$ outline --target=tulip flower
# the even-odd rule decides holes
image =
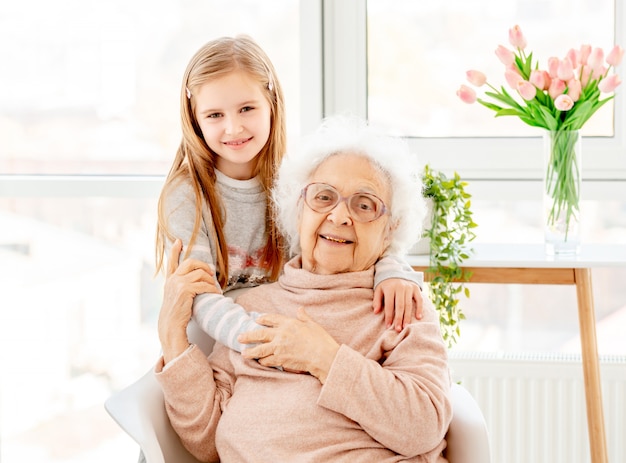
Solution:
[[[542,91],[548,89],[551,81],[550,77],[547,71],[539,70],[532,70],[528,81],[533,84],[537,89]]]
[[[567,83],[567,93],[574,102],[578,101],[581,95],[582,87],[581,88],[581,83],[579,80],[575,79],[570,79]]]
[[[569,111],[574,106],[574,102],[570,96],[566,94],[561,94],[554,100],[554,104],[556,108],[560,111]]]
[[[526,39],[523,34],[521,29],[517,24],[513,28],[509,29],[509,41],[512,46],[520,50],[522,50],[526,47],[527,43]]]
[[[568,58],[572,64],[574,69],[580,65],[580,51],[572,48],[568,52],[566,56],[566,58]]]
[[[598,85],[598,89],[603,93],[610,93],[614,91],[616,87],[617,87],[621,84],[621,80],[618,75],[614,74],[601,80]]]
[[[548,94],[552,99],[556,99],[559,95],[563,94],[566,88],[566,83],[558,79],[553,79],[548,90]]]
[[[518,89],[517,88],[519,81],[523,80],[523,77],[517,72],[513,70],[509,69],[508,68],[505,72],[505,79],[510,87],[514,89]]]
[[[559,65],[557,69],[557,76],[559,80],[568,81],[574,77],[573,68],[572,63],[569,58],[565,58],[559,62]]]
[[[514,53],[505,47],[501,45],[499,45],[495,52],[496,56],[497,56],[501,63],[507,66],[513,65],[515,62],[515,57]]]
[[[520,95],[524,100],[529,101],[535,98],[537,90],[537,87],[529,82],[528,81],[520,80],[517,85],[517,89]]]
[[[615,45],[613,49],[611,51],[607,56],[606,58],[606,62],[610,65],[614,67],[618,66],[621,63],[624,52],[624,50],[619,45]]]
[[[591,45],[582,45],[580,49],[579,63],[582,67],[583,66],[587,65],[587,62],[592,50],[592,49]]]
[[[599,66],[598,68],[592,69],[592,71],[591,78],[596,79],[600,79],[606,75],[608,71],[606,67],[604,66]]]
[[[560,64],[560,60],[558,58],[554,57],[550,57],[548,60],[548,70],[549,76],[553,79],[557,78],[558,76],[558,69]]]
[[[457,90],[456,94],[464,103],[471,104],[475,102],[477,98],[476,93],[473,89],[465,85],[461,85],[459,89]]]
[[[487,78],[485,74],[479,71],[474,70],[470,70],[466,72],[467,80],[473,85],[479,87],[485,84],[487,80]]]
[[[591,53],[588,60],[588,66],[594,71],[594,75],[597,75],[596,70],[602,67],[604,63],[604,51],[600,48],[594,48]]]

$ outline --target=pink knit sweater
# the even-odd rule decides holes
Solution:
[[[445,348],[441,338],[437,317],[431,304],[425,299],[424,318],[411,324],[400,333],[385,328],[382,315],[372,313],[373,270],[335,275],[318,275],[302,270],[299,257],[289,262],[278,283],[258,286],[237,299],[243,307],[260,312],[277,312],[294,317],[299,306],[305,307],[309,316],[324,327],[341,346],[323,386],[314,376],[282,372],[278,369],[263,367],[218,343],[208,360],[195,345],[168,365],[164,372],[162,359],[156,367],[156,376],[163,389],[169,418],[185,446],[201,461],[242,462],[367,462],[446,462],[441,453],[445,446],[444,436],[453,415],[449,395],[450,381]]]

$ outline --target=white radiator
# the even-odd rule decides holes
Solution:
[[[510,354],[451,352],[450,359],[453,380],[461,383],[471,392],[481,407],[489,429],[493,463],[586,463],[590,460],[582,367],[580,355],[532,353]],[[609,462],[614,463],[626,462],[626,356],[600,356],[605,425]]]

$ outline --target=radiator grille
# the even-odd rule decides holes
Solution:
[[[493,463],[586,463],[590,461],[581,355],[552,353],[520,353],[512,354],[451,352],[450,360],[453,379],[464,385],[476,399],[482,409],[489,429]],[[626,356],[607,356],[600,358],[606,436],[610,462],[626,461]]]

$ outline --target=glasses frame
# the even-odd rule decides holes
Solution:
[[[335,209],[341,202],[345,202],[348,212],[353,220],[360,223],[370,223],[377,220],[381,217],[389,212],[385,203],[382,199],[373,193],[365,192],[360,192],[358,191],[346,197],[342,196],[336,188],[329,184],[321,182],[312,182],[305,186],[301,191],[301,196],[305,204],[313,211],[319,213],[327,213]],[[357,214],[353,213],[349,200],[357,195],[371,197],[381,204],[381,208],[379,209],[376,217],[370,220],[361,220]],[[313,207],[307,200],[307,190],[314,185],[322,185],[337,193],[337,200],[332,206],[319,210]]]

